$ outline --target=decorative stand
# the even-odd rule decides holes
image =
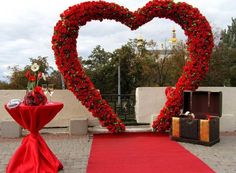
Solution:
[[[5,105],[6,109],[13,119],[24,128],[30,131],[30,134],[23,139],[21,144],[12,157],[9,162],[6,169],[6,173],[17,173],[21,172],[40,173],[50,172],[51,173],[56,173],[64,167],[49,148],[42,137],[39,133],[39,130],[43,128],[46,124],[50,122],[63,107],[63,104],[54,102],[55,103],[51,103],[41,106],[27,106],[23,104],[15,108],[10,109]]]

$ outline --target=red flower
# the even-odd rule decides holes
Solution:
[[[31,75],[30,75],[28,79],[31,83],[32,82],[36,81],[36,77]]]
[[[42,78],[42,72],[39,72],[38,75],[38,80]]]
[[[94,117],[98,117],[102,125],[107,127],[110,132],[115,133],[125,130],[125,127],[111,108],[101,97],[100,93],[94,90],[94,85],[86,75],[78,59],[78,56],[76,48],[76,40],[78,36],[78,31],[81,26],[92,20],[112,19],[118,21],[134,30],[153,19],[154,17],[158,17],[170,19],[179,24],[184,29],[185,33],[188,38],[187,45],[191,60],[187,62],[184,68],[183,73],[176,84],[175,88],[170,88],[166,90],[167,100],[157,119],[153,123],[154,130],[161,131],[169,130],[172,116],[179,114],[183,101],[182,94],[184,90],[197,90],[199,83],[203,78],[208,70],[208,65],[213,46],[213,36],[210,25],[204,16],[195,8],[183,2],[176,3],[171,0],[154,0],[149,2],[143,7],[134,12],[131,12],[127,9],[114,3],[110,3],[102,1],[90,2],[86,2],[73,6],[66,10],[60,15],[61,19],[54,28],[54,34],[52,38],[52,47],[56,60],[56,64],[66,80],[68,89],[72,91],[81,102],[84,105],[91,111]]]
[[[23,101],[25,105],[34,106],[45,105],[47,101],[47,98],[42,90],[42,88],[40,87],[35,87],[35,89],[34,90],[27,93],[24,98],[24,101]]]
[[[43,92],[42,88],[40,86],[36,86],[34,89],[34,92],[38,93],[42,93],[40,92],[44,93]]]

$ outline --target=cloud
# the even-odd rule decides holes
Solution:
[[[1,62],[0,69],[0,74],[3,74],[1,75],[0,76],[0,81],[8,81],[7,75],[8,76],[12,75],[11,74],[11,70],[10,72],[8,69],[9,66],[13,66],[13,64],[2,64]]]
[[[53,32],[53,28],[59,19],[59,15],[70,6],[83,2],[80,0],[60,0],[54,1],[42,0],[38,1],[26,0],[10,0],[1,2],[0,11],[0,77],[0,81],[5,72],[7,74],[7,69],[3,66],[7,64],[24,66],[24,65],[29,64],[29,57],[47,56],[51,66],[55,67],[53,52],[51,49],[51,39]],[[127,27],[113,21],[109,21],[105,20],[101,22],[96,21],[90,22],[84,27],[81,28],[79,32],[78,43],[78,51],[80,56],[87,57],[96,45],[100,45],[108,51],[112,51],[128,41],[129,38],[135,38],[139,35],[148,40],[153,39],[159,43],[163,42],[171,37],[171,31],[174,26],[177,30],[177,37],[180,39],[186,39],[183,30],[177,25],[169,20],[156,18],[136,31],[132,31]],[[186,0],[186,2],[198,8],[203,15],[210,21],[213,27],[224,29],[231,24],[231,17],[236,17],[236,3],[233,3],[232,0],[197,0]],[[124,6],[133,11],[145,5],[149,0],[131,0],[127,1],[123,0],[106,0],[109,2],[114,2]]]

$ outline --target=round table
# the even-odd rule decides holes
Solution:
[[[39,130],[43,128],[46,124],[50,122],[63,107],[63,103],[55,102],[51,102],[47,104],[40,106],[28,106],[21,103],[18,107],[14,108],[8,108],[5,104],[5,107],[8,112],[15,121],[24,128],[29,130],[30,134],[23,138],[21,144],[12,157],[9,162],[6,169],[6,173],[47,173],[45,172],[55,173],[59,170],[63,169],[63,166],[53,153],[49,148],[42,137],[39,133]]]

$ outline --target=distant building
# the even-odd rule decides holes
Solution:
[[[173,28],[172,33],[172,38],[170,38],[169,42],[170,42],[172,46],[174,46],[178,43],[178,39],[176,37],[176,32],[175,28]]]
[[[167,47],[165,42],[164,44],[162,42],[161,46],[162,47],[158,50],[160,59],[166,58],[167,57],[171,55],[172,53],[172,48],[174,48],[178,42],[178,40],[176,36],[176,31],[174,27],[172,31],[172,36],[169,40],[170,45],[169,43]],[[163,45],[165,44],[165,46]]]
[[[172,48],[174,48],[178,42],[178,40],[176,36],[176,31],[174,27],[172,31],[172,36],[169,40],[169,43],[162,43],[160,44],[160,48],[157,50],[156,51],[158,52],[160,59],[166,58],[167,57],[171,55],[172,53]],[[137,40],[137,45],[138,49],[142,47],[144,42],[144,40],[142,36],[138,36],[136,40]]]

